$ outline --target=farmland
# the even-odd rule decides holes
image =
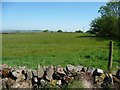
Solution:
[[[37,64],[46,65],[59,65],[64,66],[68,64],[79,65],[103,68],[101,69],[107,70],[108,57],[109,53],[109,43],[110,39],[109,38],[103,39],[93,36],[87,34],[73,33],[44,33],[40,32],[42,33],[25,33],[7,34],[3,34],[2,37],[2,63],[5,63],[11,65],[11,66],[24,65],[28,67],[35,68],[37,68]],[[118,59],[118,49],[119,43],[117,40],[113,40],[114,42],[113,64],[113,69],[117,69],[118,66],[120,66],[119,61],[120,63],[120,59]]]

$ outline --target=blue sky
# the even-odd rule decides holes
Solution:
[[[107,3],[103,2],[3,2],[2,5],[2,26],[3,30],[37,30],[35,29],[40,30],[46,29],[56,31],[59,29],[61,29],[65,31],[75,31],[79,29],[83,30],[85,31],[89,29],[89,25],[91,21],[92,20],[100,15],[98,12],[99,7],[104,5]],[[84,26],[84,30],[83,28]]]

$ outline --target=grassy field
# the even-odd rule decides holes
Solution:
[[[38,63],[39,64],[46,65],[60,65],[64,66],[68,64],[79,65],[103,68],[101,69],[107,70],[107,66],[109,50],[109,43],[110,39],[101,39],[97,37],[91,37],[91,36],[87,34],[71,33],[25,33],[27,34],[23,33],[22,34],[18,33],[19,34],[3,34],[2,37],[2,63],[5,63],[13,66],[22,65],[33,68],[37,68]],[[119,65],[120,60],[118,58],[118,41],[115,41],[114,39],[114,45],[113,64],[113,68],[116,69],[120,64]]]

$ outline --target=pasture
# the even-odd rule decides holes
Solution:
[[[38,63],[39,64],[44,65],[60,65],[64,67],[65,65],[69,64],[76,65],[80,65],[93,67],[97,67],[107,70],[108,57],[109,51],[109,43],[110,39],[109,38],[105,39],[103,39],[93,36],[87,34],[73,33],[17,33],[15,34],[2,34],[2,63],[4,63],[8,64],[12,66],[24,65],[31,68],[37,68]],[[118,66],[120,66],[120,59],[118,59],[118,49],[119,43],[117,40],[113,40],[114,42],[113,61],[113,69],[117,69]]]

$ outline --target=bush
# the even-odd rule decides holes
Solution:
[[[43,32],[48,32],[50,30],[43,30]]]
[[[79,30],[74,32],[78,33],[83,33],[83,31]]]
[[[58,30],[57,32],[64,32],[62,30]]]

